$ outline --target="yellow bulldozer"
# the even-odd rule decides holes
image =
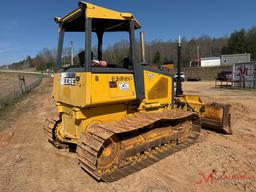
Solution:
[[[198,96],[175,95],[172,75],[165,71],[149,67],[145,64],[140,64],[136,57],[135,32],[141,25],[132,14],[114,11],[81,1],[78,8],[62,18],[54,18],[59,26],[59,35],[56,64],[56,71],[54,75],[52,95],[56,103],[58,114],[54,117],[47,118],[47,125],[44,129],[49,141],[58,148],[70,147],[75,150],[81,167],[88,173],[98,180],[109,181],[114,181],[143,168],[195,142],[200,133],[201,126],[203,125],[219,129],[230,133],[229,112],[229,106],[218,104],[204,104]],[[121,65],[109,64],[103,58],[103,37],[105,33],[124,32],[129,35],[129,52],[128,56]],[[76,65],[63,69],[62,64],[63,47],[64,35],[70,32],[79,32],[85,35],[84,50],[80,55],[80,66]],[[97,59],[93,58],[92,49],[92,34],[96,34],[98,47],[97,52]]]

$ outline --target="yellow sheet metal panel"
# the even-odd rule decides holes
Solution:
[[[75,119],[71,118],[73,117],[64,113],[62,115],[62,120],[61,124],[62,126],[61,133],[64,139],[65,138],[70,138],[74,139],[78,137],[77,131],[77,127],[75,123]]]
[[[109,9],[94,5],[87,3],[86,4],[87,8],[86,9],[86,17],[93,18],[110,19],[108,18],[120,20],[125,20],[125,17],[124,17],[123,17],[121,12],[114,11]],[[126,15],[124,16],[128,16],[126,18],[130,20],[132,19],[132,14],[126,13]]]
[[[52,95],[55,100],[59,100],[60,96],[59,93],[60,85],[59,81],[60,83],[60,74],[56,73],[57,74],[54,74],[53,86],[52,91]]]
[[[64,103],[70,105],[80,107],[84,107],[91,104],[91,73],[87,73],[85,72],[81,73],[71,72],[62,72],[64,73],[55,74],[53,90],[53,95],[56,102]]]
[[[93,105],[112,103],[128,102],[136,99],[136,95],[134,81],[132,74],[92,74],[88,72],[65,72],[58,74],[56,74],[54,79],[53,94],[55,101],[64,104],[70,105],[81,108],[86,107]]]
[[[195,95],[187,95],[183,96],[185,97],[185,102],[189,104],[189,107],[193,108],[193,110],[199,113],[202,107],[202,102],[199,96]]]
[[[145,102],[148,103],[152,103],[169,104],[172,100],[172,78],[168,76],[150,71],[145,70],[144,72],[145,92]]]
[[[133,76],[132,74],[92,74],[92,105],[98,104],[102,104],[120,102],[125,102],[133,100],[137,99],[136,98],[135,88]]]
[[[62,18],[58,20],[55,21],[60,22],[66,22],[74,19],[78,17],[78,16],[81,17],[84,15],[83,12],[84,10],[80,7],[85,6],[85,16],[89,18],[105,19],[122,20],[134,20],[135,22],[135,28],[140,28],[141,26],[139,22],[137,20],[131,13],[121,12],[116,11],[105,8],[98,6],[85,2],[80,2],[79,4],[80,8],[76,9]]]
[[[96,123],[118,121],[126,117],[127,115],[127,106],[124,104],[113,104],[102,106],[101,106],[86,108],[81,109],[80,113],[81,113],[87,118],[81,119],[76,119],[76,117],[72,111],[74,112],[74,108],[73,106],[64,104],[63,106],[63,110],[61,128],[59,132],[59,134],[63,139],[67,139],[69,141],[67,142],[72,142],[77,143],[82,133],[90,126],[91,126]]]

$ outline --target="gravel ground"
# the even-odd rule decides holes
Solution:
[[[75,154],[58,150],[48,143],[46,137],[43,133],[43,126],[45,117],[55,112],[54,103],[50,96],[51,92],[51,84],[49,80],[44,80],[41,85],[32,91],[24,98],[19,102],[8,107],[0,112],[0,191],[4,192],[11,191],[94,191],[102,192],[105,191],[135,191],[145,191],[149,192],[158,191],[166,191],[170,192],[189,191],[193,192],[200,191],[238,191],[256,191],[256,101],[256,91],[250,91],[234,90],[214,89],[214,82],[185,82],[183,87],[185,94],[200,95],[205,102],[212,101],[223,102],[232,104],[231,112],[232,116],[231,122],[234,135],[223,135],[211,131],[203,130],[198,143],[172,155],[140,171],[118,181],[110,183],[97,182],[79,167]]]

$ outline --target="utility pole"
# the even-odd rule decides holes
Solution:
[[[72,67],[74,65],[73,60],[73,41],[70,42],[71,46],[71,63],[70,63]]]
[[[176,96],[179,96],[183,94],[181,82],[181,40],[180,35],[178,39],[177,50],[177,72],[176,87]]]
[[[198,44],[197,46],[197,64],[199,68],[200,66],[200,51],[199,53],[200,48]]]

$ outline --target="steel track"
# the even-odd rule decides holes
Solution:
[[[189,146],[193,144],[199,136],[201,125],[198,121],[198,116],[191,112],[176,110],[169,110],[164,112],[144,113],[139,113],[131,117],[118,122],[97,124],[91,127],[83,134],[77,147],[77,156],[81,167],[92,176],[98,180],[102,180],[106,182],[110,182],[115,181],[126,176],[142,169],[168,156],[173,153]],[[193,124],[191,129],[189,130],[185,127],[179,127],[179,130],[174,131],[174,134],[167,140],[161,140],[157,143],[149,143],[148,148],[142,151],[137,151],[138,153],[127,157],[127,151],[123,151],[121,150],[118,162],[110,168],[106,170],[102,170],[97,167],[98,158],[103,149],[106,145],[113,137],[117,137],[121,134],[129,134],[144,127],[156,122],[165,121],[165,120],[172,121],[189,121],[198,122]],[[169,129],[176,129],[170,126]],[[183,134],[187,131],[190,133]],[[186,135],[186,138],[183,136]]]

